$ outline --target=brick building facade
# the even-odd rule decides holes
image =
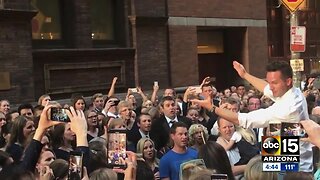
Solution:
[[[0,99],[8,99],[14,103],[29,101],[35,101],[41,94],[48,93],[55,98],[69,98],[71,93],[80,92],[86,95],[91,95],[95,92],[105,92],[109,86],[113,76],[118,76],[117,92],[125,92],[126,88],[138,85],[145,89],[151,89],[154,80],[158,81],[161,88],[193,85],[198,83],[206,76],[214,77],[216,86],[220,89],[236,84],[239,80],[232,67],[232,61],[236,59],[244,64],[249,72],[263,78],[265,73],[264,66],[271,60],[289,60],[287,48],[282,49],[283,53],[273,57],[270,48],[276,40],[270,38],[272,31],[267,24],[280,29],[283,47],[288,45],[286,18],[287,11],[283,7],[276,9],[277,0],[261,0],[257,1],[247,0],[238,1],[234,0],[225,1],[213,0],[155,0],[151,1],[131,0],[105,0],[112,4],[111,8],[113,15],[113,39],[109,41],[98,41],[94,40],[93,28],[96,21],[92,17],[92,5],[86,0],[57,0],[61,16],[61,26],[62,32],[61,39],[55,40],[34,39],[31,34],[33,25],[31,20],[37,13],[27,0],[4,0],[4,9],[0,9],[0,78],[3,82],[0,86]],[[281,21],[273,21],[273,11],[280,15]],[[46,22],[52,22],[50,17]]]

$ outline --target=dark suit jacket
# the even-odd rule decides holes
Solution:
[[[142,137],[139,131],[139,128],[133,128],[129,131],[128,132],[128,136],[127,138],[129,142],[127,143],[131,144],[131,145],[134,150],[135,153],[136,151],[136,147],[138,142]]]
[[[163,114],[160,118],[155,120],[152,125],[151,128],[150,136],[153,141],[154,141],[156,149],[159,150],[164,147],[166,147],[169,142],[170,137],[169,135],[170,131],[170,127],[164,115]],[[187,117],[178,116],[177,118],[179,122],[183,122],[187,125],[188,129],[190,127],[192,123],[190,119],[186,118]]]

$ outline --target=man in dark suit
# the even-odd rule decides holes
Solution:
[[[141,113],[138,118],[137,120],[137,124],[136,124],[138,128],[132,128],[129,132],[128,137],[128,141],[130,141],[134,147],[135,150],[136,148],[137,142],[142,138],[150,138],[150,134],[149,133],[151,129],[151,123],[152,125],[151,117],[150,115],[145,113]]]
[[[152,140],[155,142],[156,149],[159,151],[163,148],[168,147],[169,141],[169,137],[170,127],[176,122],[182,122],[186,124],[188,128],[190,127],[192,123],[191,120],[185,117],[177,116],[176,109],[175,99],[169,96],[164,96],[161,101],[160,104],[160,108],[163,114],[161,117],[157,119],[152,123],[150,135]]]

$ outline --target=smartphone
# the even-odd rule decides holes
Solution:
[[[70,120],[67,114],[66,113],[67,109],[60,108],[54,107],[53,106],[50,110],[50,119],[53,121],[66,122],[70,122]]]
[[[158,81],[154,81],[154,86],[159,86]]]
[[[302,126],[299,122],[295,123],[283,122],[281,124],[281,136],[292,136],[307,137],[306,131],[305,131]]]
[[[83,153],[79,151],[71,151],[70,154],[69,160],[69,164],[68,179],[71,180],[78,180],[82,179],[83,175],[83,162],[82,164],[83,157]]]
[[[108,131],[108,148],[107,146],[108,154],[108,168],[114,168],[112,167],[122,168],[126,168],[126,165],[125,160],[127,157],[126,151],[127,141],[126,130],[124,129],[114,129]]]
[[[116,106],[119,104],[120,100],[115,100],[114,103],[115,107]]]
[[[130,88],[131,92],[136,93],[138,92],[137,88]]]
[[[115,103],[111,106],[117,106],[119,104],[120,100],[113,100],[109,102],[111,102]]]
[[[212,174],[211,176],[211,180],[227,180],[228,178],[227,174]]]

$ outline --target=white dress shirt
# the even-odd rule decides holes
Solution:
[[[168,124],[169,124],[169,126],[170,128],[173,124],[172,125],[171,121],[178,122],[177,116],[176,115],[174,119],[170,119],[169,117],[165,116],[166,119]]]
[[[272,99],[275,103],[271,106],[265,109],[260,109],[247,113],[239,113],[238,117],[239,125],[245,128],[258,128],[267,127],[270,122],[298,122],[301,120],[309,119],[306,100],[302,93],[300,89],[293,87],[286,92],[283,96],[275,98],[272,93],[268,84],[264,90],[264,95]],[[313,171],[312,161],[313,157],[312,151],[312,147],[311,143],[305,142],[300,142],[300,171],[309,172]]]
[[[142,129],[139,129],[139,132],[141,136],[141,138],[150,138],[149,131],[146,135],[145,133],[140,130]]]

